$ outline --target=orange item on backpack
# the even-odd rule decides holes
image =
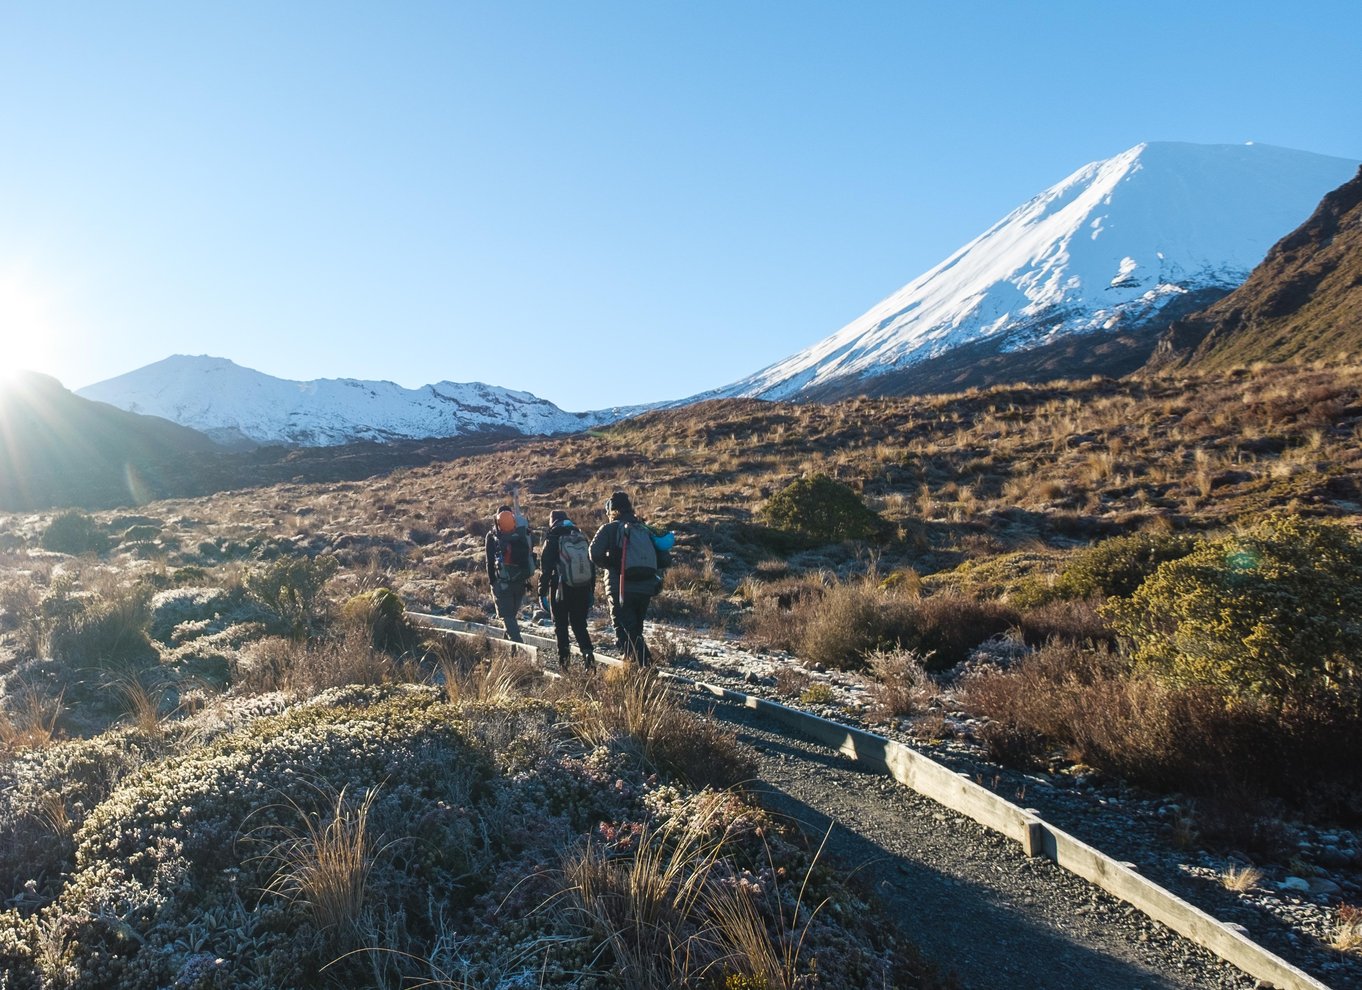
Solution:
[[[516,521],[514,513],[508,510],[503,510],[497,514],[496,523],[498,531],[504,534],[508,534],[514,532],[516,528]]]

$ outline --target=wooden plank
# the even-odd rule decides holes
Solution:
[[[1326,985],[1257,944],[1240,932],[1071,835],[1046,823],[1045,828],[1045,854],[1063,868],[1083,878],[1236,966],[1249,975],[1270,983],[1281,990],[1328,990]]]

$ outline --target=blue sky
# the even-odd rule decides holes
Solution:
[[[77,388],[179,353],[213,354],[282,378],[365,377],[407,385],[474,380],[529,390],[572,410],[679,397],[734,381],[835,331],[1029,198],[1084,164],[1148,140],[1269,144],[1362,158],[1362,4],[1350,3],[1044,2],[518,2],[0,2],[0,369],[30,366]]]

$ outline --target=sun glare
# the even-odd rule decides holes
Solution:
[[[52,367],[53,340],[58,334],[48,296],[28,273],[21,270],[0,270],[0,387],[8,386],[20,371],[27,370],[55,374],[57,369]]]

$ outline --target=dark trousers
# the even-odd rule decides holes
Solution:
[[[642,666],[647,666],[651,661],[651,655],[643,636],[644,621],[652,595],[625,592],[619,599],[612,599],[611,605],[612,617],[616,634],[616,644],[626,659],[632,657]]]
[[[585,658],[592,658],[594,653],[587,625],[587,620],[594,589],[589,585],[578,587],[559,585],[550,601],[550,608],[557,640],[559,661],[564,663],[570,658],[569,626],[576,640],[579,649]]]
[[[505,625],[508,640],[518,643],[523,642],[518,623],[517,614],[524,600],[525,590],[522,583],[509,588],[499,584],[493,584],[492,591],[497,613]]]

